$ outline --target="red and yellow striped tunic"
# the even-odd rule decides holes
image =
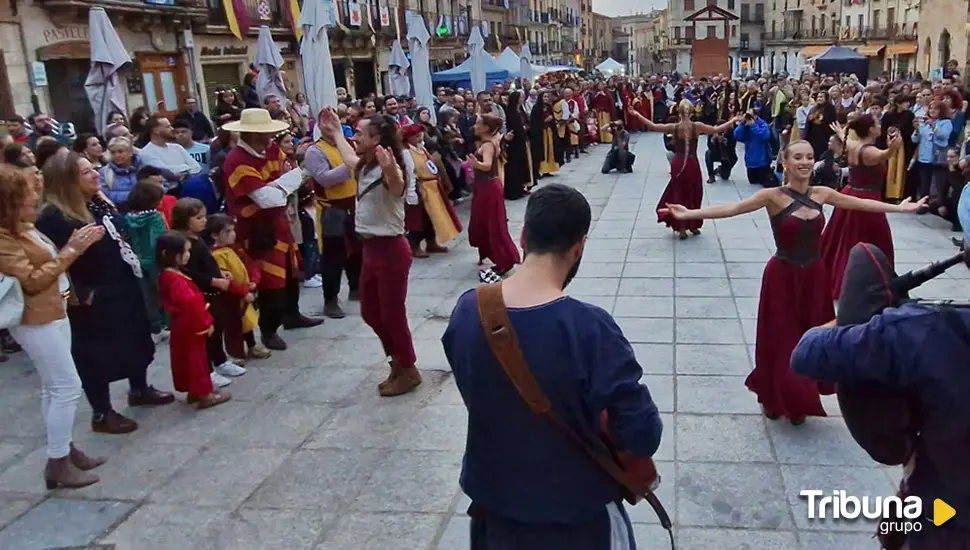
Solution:
[[[262,272],[259,288],[265,290],[284,289],[286,285],[286,267],[288,257],[293,277],[299,265],[299,254],[289,225],[285,206],[262,209],[248,195],[282,176],[284,156],[278,145],[274,143],[265,151],[265,158],[255,157],[240,146],[233,147],[226,159],[223,170],[226,175],[226,203],[228,213],[236,219],[237,241],[259,266]]]

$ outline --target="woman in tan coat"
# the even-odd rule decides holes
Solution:
[[[17,279],[24,293],[24,310],[21,324],[10,330],[31,359],[41,379],[42,409],[46,425],[48,460],[44,473],[45,483],[50,490],[58,487],[77,488],[96,483],[99,477],[86,471],[101,465],[104,461],[86,456],[74,446],[71,440],[77,401],[81,397],[82,387],[71,353],[71,328],[66,316],[66,302],[70,294],[70,284],[66,272],[70,265],[94,243],[104,236],[104,227],[88,225],[74,232],[65,247],[59,251],[49,239],[35,229],[32,224],[36,216],[38,197],[21,170],[0,166],[0,273]]]

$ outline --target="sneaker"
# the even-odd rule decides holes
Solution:
[[[248,357],[255,359],[264,359],[270,357],[273,352],[263,345],[259,344],[252,347],[248,350]]]
[[[497,283],[501,281],[501,276],[492,268],[488,268],[490,269],[483,270],[479,272],[479,280],[484,284],[488,284]]]
[[[152,334],[152,339],[155,345],[158,345],[163,342],[167,341],[170,337],[170,330],[163,329],[158,333]]]
[[[322,285],[322,281],[319,276],[315,276],[311,278],[306,280],[303,284],[304,288],[320,288]]]
[[[226,361],[226,362],[214,368],[215,372],[223,376],[234,377],[241,376],[246,373],[246,369],[230,361]]]
[[[232,380],[221,375],[217,372],[211,372],[210,376],[213,386],[220,388],[227,386],[232,383]]]

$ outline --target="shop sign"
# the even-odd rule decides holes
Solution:
[[[44,30],[43,35],[45,44],[53,44],[68,41],[89,41],[89,28],[86,26],[81,26],[71,25],[73,26],[59,27],[53,26]]]
[[[243,45],[240,46],[209,47],[205,46],[201,48],[200,53],[201,57],[243,56],[248,56],[248,46]]]

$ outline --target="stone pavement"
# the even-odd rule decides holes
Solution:
[[[467,548],[467,502],[457,485],[465,428],[465,412],[438,341],[458,295],[476,284],[476,252],[460,241],[448,255],[415,261],[407,300],[416,349],[425,382],[417,393],[392,399],[378,398],[375,385],[387,372],[378,342],[351,304],[352,316],[309,330],[284,333],[292,349],[258,363],[228,388],[236,399],[224,406],[200,413],[181,404],[150,410],[129,410],[124,404],[125,382],[112,386],[117,409],[137,419],[142,428],[126,437],[90,434],[90,409],[81,401],[75,434],[79,448],[109,457],[99,484],[77,491],[45,492],[41,477],[45,456],[37,377],[21,353],[0,369],[0,549],[28,550],[105,544],[122,550],[187,549],[462,550]],[[659,494],[677,524],[678,549],[691,550],[756,548],[760,550],[874,549],[871,524],[809,524],[800,489],[843,489],[852,494],[891,495],[897,472],[874,463],[849,438],[833,398],[824,400],[832,418],[811,418],[801,427],[764,419],[742,381],[751,368],[761,271],[774,246],[765,212],[704,224],[702,236],[679,242],[655,220],[654,208],[669,171],[659,134],[635,136],[636,167],[633,175],[599,175],[605,145],[567,166],[555,179],[581,189],[592,203],[595,222],[579,274],[567,291],[610,310],[636,349],[648,385],[663,414],[665,431],[657,459],[663,480]],[[953,254],[945,224],[932,216],[893,216],[892,221],[900,272]],[[915,293],[932,297],[970,297],[970,273],[959,266]],[[632,509],[640,549],[667,549],[666,538],[645,504]],[[707,203],[735,201],[754,192],[739,165],[732,181],[705,185]],[[150,375],[153,384],[171,389],[167,348],[161,347]],[[304,290],[303,308],[313,314],[323,308],[319,290]],[[526,202],[509,203],[512,231],[517,238]]]

